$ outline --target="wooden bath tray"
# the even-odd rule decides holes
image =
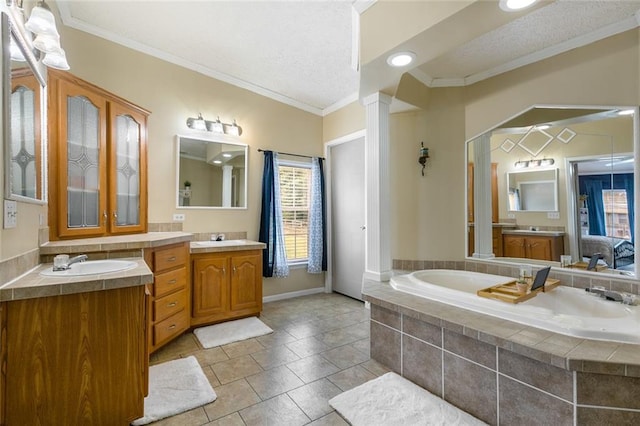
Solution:
[[[513,303],[519,303],[530,299],[536,296],[540,292],[549,291],[557,287],[560,283],[560,281],[556,279],[547,279],[543,289],[542,287],[524,294],[519,292],[516,286],[516,280],[503,284],[497,285],[476,291],[478,296]]]
[[[566,266],[569,268],[574,268],[579,269],[586,270],[588,266],[588,262],[576,262]],[[609,268],[606,264],[598,264],[591,271],[597,271],[595,272],[606,270]]]

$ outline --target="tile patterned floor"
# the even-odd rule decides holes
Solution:
[[[286,426],[307,425],[343,425],[347,424],[326,402],[336,395],[383,374],[389,370],[369,358],[369,311],[365,309],[363,303],[335,293],[308,296],[265,304],[260,319],[275,331],[271,334],[210,349],[203,349],[193,333],[187,333],[152,355],[151,364],[193,355],[197,358],[218,397],[214,403],[153,423],[157,426],[225,425],[279,425]]]

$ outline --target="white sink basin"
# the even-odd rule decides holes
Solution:
[[[119,260],[96,260],[94,261],[86,261],[72,264],[69,269],[60,271],[53,271],[53,268],[48,268],[40,272],[40,275],[52,277],[69,276],[76,276],[111,273],[131,269],[137,266],[137,262],[133,261]]]
[[[192,246],[197,247],[219,247],[232,246],[243,245],[247,244],[247,240],[225,240],[221,241],[196,241],[191,243]]]

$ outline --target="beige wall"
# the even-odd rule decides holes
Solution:
[[[464,88],[431,90],[428,108],[416,113],[393,115],[391,120],[391,159],[392,259],[462,259],[465,255],[465,148],[465,141],[490,129],[536,104],[610,105],[630,106],[639,104],[639,31],[635,29]],[[417,166],[418,149],[422,139],[430,150],[431,157],[422,179]]]
[[[327,115],[323,119],[323,141],[328,142],[366,128],[366,111],[364,107],[359,101],[355,101],[337,111]]]

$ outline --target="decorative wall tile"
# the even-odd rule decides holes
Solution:
[[[440,349],[427,344],[405,335],[402,340],[402,368],[404,377],[438,396],[442,397],[442,353]]]
[[[499,389],[500,423],[506,425],[530,426],[538,425],[569,426],[573,425],[573,408],[572,404],[512,380],[504,376],[499,376]]]

